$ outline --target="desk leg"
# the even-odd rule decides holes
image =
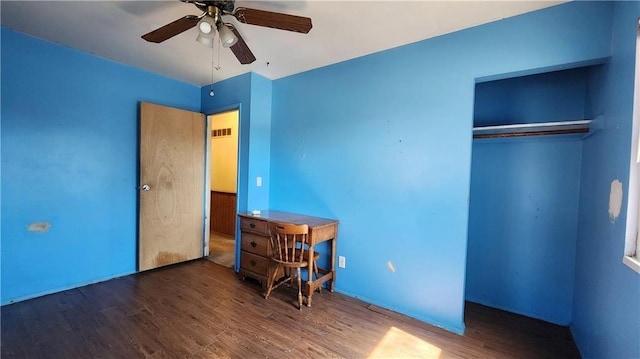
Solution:
[[[314,291],[313,275],[314,255],[314,248],[312,244],[308,249],[308,253],[307,284],[306,288],[307,290],[307,307],[311,307],[312,299],[312,295]]]
[[[336,273],[335,267],[336,255],[336,238],[331,239],[331,277],[330,292],[334,292],[335,287]]]

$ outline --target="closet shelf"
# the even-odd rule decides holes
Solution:
[[[535,136],[556,135],[579,134],[589,135],[595,130],[594,121],[590,120],[578,120],[574,121],[548,122],[540,123],[518,124],[473,127],[473,139],[495,138],[518,137]]]

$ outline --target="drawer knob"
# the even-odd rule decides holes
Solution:
[[[254,223],[250,223],[249,227],[250,225],[250,228],[254,229],[252,228],[255,228],[255,224]]]
[[[253,242],[250,242],[250,245],[254,248],[258,247],[257,246],[257,243],[255,241],[251,241]]]
[[[251,260],[250,262],[251,266],[256,266],[257,262],[255,260]]]

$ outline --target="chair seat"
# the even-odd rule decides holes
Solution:
[[[308,250],[304,250],[303,257],[303,261],[293,261],[295,262],[289,261],[284,261],[274,257],[271,259],[274,261],[282,264],[289,267],[306,267],[308,264],[309,256],[309,252]],[[320,257],[320,253],[314,252],[314,260],[316,260]],[[289,250],[289,258],[291,258],[292,252],[293,251]],[[296,253],[296,257],[299,256],[299,250],[297,250]]]

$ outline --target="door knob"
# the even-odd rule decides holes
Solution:
[[[145,191],[149,191],[151,189],[149,185],[145,184],[142,186],[142,190]]]

